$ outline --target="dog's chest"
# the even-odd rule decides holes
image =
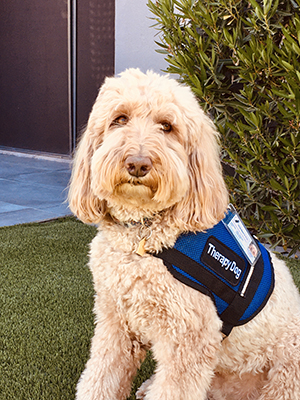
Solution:
[[[203,321],[204,318],[213,318],[220,325],[214,306],[210,298],[184,285],[173,278],[161,260],[149,255],[143,257],[133,254],[114,250],[103,240],[97,238],[92,243],[91,252],[90,267],[93,274],[95,289],[100,302],[105,303],[109,297],[113,313],[117,313],[122,320],[133,333],[141,338],[144,343],[148,343],[168,332],[182,332],[188,329],[200,330],[202,325],[208,323]],[[205,308],[206,313],[202,314]]]

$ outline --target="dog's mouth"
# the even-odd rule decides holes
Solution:
[[[157,190],[157,186],[150,179],[137,178],[132,177],[128,179],[124,179],[116,184],[114,192],[119,198],[123,198],[124,200],[144,203],[145,202],[151,202]]]
[[[144,185],[144,183],[140,180],[129,180],[127,183],[134,186]],[[145,186],[147,186],[146,184]]]
[[[121,182],[117,184],[115,188],[118,191],[123,189],[120,188],[127,188],[129,191],[131,187],[134,190],[140,190],[144,191],[146,190],[151,191],[152,195],[154,195],[157,190],[157,186],[144,180],[138,179],[129,179]]]
[[[153,195],[157,190],[157,184],[151,179],[144,177],[122,177],[124,178],[119,181],[121,182],[116,183],[115,188],[117,189],[124,185],[126,186],[137,187],[145,187],[149,189],[153,192]]]

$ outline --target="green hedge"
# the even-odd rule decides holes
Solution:
[[[257,235],[273,244],[291,248],[293,253],[300,248],[300,104],[300,0],[266,0],[262,1],[216,0],[160,0],[148,2],[148,6],[154,15],[159,32],[158,51],[165,54],[168,65],[167,71],[179,75],[181,81],[190,86],[202,106],[211,116],[221,134],[223,149],[222,159],[225,164],[234,168],[235,174],[226,177],[232,200],[249,228]]]

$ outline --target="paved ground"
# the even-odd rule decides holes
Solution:
[[[66,202],[68,181],[69,181],[71,170],[71,161],[67,159],[63,159],[42,157],[29,157],[20,153],[12,154],[6,154],[0,153],[0,226],[7,226],[29,222],[33,222],[47,220],[71,214]]]

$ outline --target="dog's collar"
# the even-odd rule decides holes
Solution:
[[[112,215],[110,215],[111,219],[116,223],[124,227],[129,228],[137,226],[141,226],[150,227],[152,224],[153,218],[143,217],[139,220],[137,221],[133,219],[130,219],[126,221],[121,221]]]
[[[111,214],[110,216],[113,222],[121,226],[126,228],[139,227],[138,233],[137,236],[138,244],[135,253],[143,257],[146,252],[145,247],[145,245],[146,241],[151,237],[152,233],[152,229],[153,219],[156,217],[153,214],[153,218],[145,217],[143,217],[139,220],[130,219],[126,221],[121,221]],[[163,212],[158,213],[161,215],[162,213]],[[158,215],[157,213],[156,216]]]

